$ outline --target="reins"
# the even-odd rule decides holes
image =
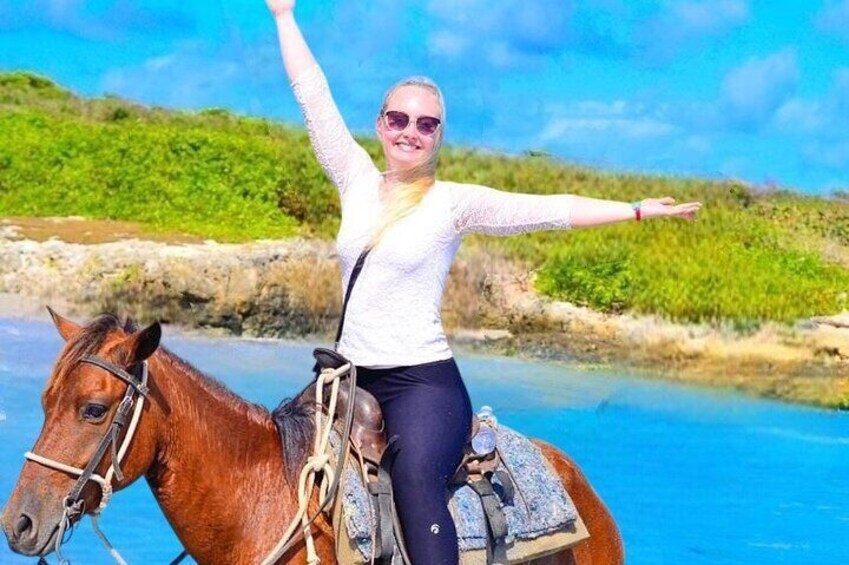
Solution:
[[[356,382],[356,367],[348,362],[336,368],[324,368],[317,362],[314,368],[316,375],[314,449],[302,470],[299,480],[298,497],[299,501],[298,510],[280,540],[262,562],[262,565],[272,565],[302,538],[304,538],[307,552],[307,565],[317,565],[320,561],[315,549],[311,527],[314,522],[335,498],[345,461],[347,448],[354,417]],[[348,402],[343,427],[339,453],[334,469],[329,464],[331,454],[329,442],[337,401],[339,381],[345,374],[349,375]],[[357,259],[348,282],[334,344],[334,351],[338,349],[350,297],[370,249],[365,249]],[[315,475],[320,471],[325,471],[319,486],[319,497],[321,501],[317,510],[311,517],[307,518],[307,507],[315,481]],[[325,384],[331,383],[331,395],[327,410],[327,423],[322,427],[323,394]],[[299,520],[302,527],[296,530]],[[328,476],[331,484],[327,488]]]
[[[308,459],[301,472],[298,483],[298,510],[283,535],[275,546],[263,560],[261,565],[270,565],[276,562],[303,537],[307,553],[307,565],[314,565],[320,563],[315,547],[311,526],[315,521],[331,504],[336,494],[345,460],[345,451],[352,427],[354,411],[353,392],[356,386],[356,369],[350,362],[335,369],[323,369],[318,376],[315,385],[316,389],[315,404],[315,427],[313,447],[313,453]],[[335,467],[331,467],[330,460],[333,455],[330,441],[340,381],[345,375],[349,375],[349,400],[344,420],[340,450]],[[324,473],[318,483],[320,504],[312,516],[308,516],[307,511],[312,491],[316,484],[316,475],[320,472]],[[323,413],[323,391],[326,384],[331,384],[330,398],[328,403],[326,420]],[[300,521],[301,527],[296,529]]]

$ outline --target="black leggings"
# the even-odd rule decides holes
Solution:
[[[388,438],[397,435],[398,450],[391,472],[395,502],[412,565],[458,565],[459,559],[456,531],[447,507],[446,486],[460,461],[463,448],[468,439],[472,415],[470,399],[453,357],[445,360],[410,366],[382,369],[357,368],[358,385],[375,396],[380,404],[386,425]]]

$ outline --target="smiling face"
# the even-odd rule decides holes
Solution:
[[[382,114],[377,119],[377,134],[382,144],[389,172],[406,170],[426,164],[435,154],[441,144],[443,123],[439,125],[433,135],[427,135],[420,132],[415,122],[421,117],[443,118],[443,111],[439,95],[429,87],[417,85],[404,85],[394,89],[388,97],[384,106]],[[387,122],[386,112],[401,112],[409,116],[409,122],[403,130],[391,129]]]

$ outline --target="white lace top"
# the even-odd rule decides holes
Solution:
[[[414,211],[389,228],[367,258],[350,298],[338,351],[357,365],[372,367],[402,366],[442,360],[453,356],[441,324],[441,301],[447,275],[463,235],[474,232],[495,235],[508,235],[547,229],[564,229],[570,226],[571,195],[537,195],[510,193],[482,186],[437,180]],[[311,141],[319,162],[339,191],[342,205],[342,221],[337,237],[337,250],[340,258],[344,292],[356,261],[375,228],[381,208],[379,197],[380,173],[365,150],[354,141],[337,109],[322,71],[316,66],[298,76],[292,87],[303,113]]]

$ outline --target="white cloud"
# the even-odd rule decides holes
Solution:
[[[143,67],[148,70],[155,71],[161,71],[171,66],[177,62],[176,56],[172,54],[150,58],[143,63]]]
[[[823,120],[821,104],[819,102],[795,98],[789,100],[778,109],[775,114],[775,124],[781,129],[787,131],[805,133],[813,133],[821,130],[825,124]]]
[[[849,0],[836,1],[830,0],[818,14],[815,19],[817,25],[821,30],[835,34],[849,40]]]
[[[834,74],[834,83],[826,97],[826,111],[829,112],[835,121],[835,125],[839,124],[843,127],[849,127],[849,67],[845,67],[836,70]],[[844,132],[849,134],[849,131]]]
[[[849,165],[849,141],[841,142],[825,142],[817,141],[806,144],[803,150],[803,155],[807,163],[828,167],[837,170],[845,170]]]
[[[47,0],[44,3],[44,9],[45,7],[52,18],[62,18],[73,14],[73,13],[81,4],[81,0]],[[40,2],[36,2],[37,5]]]
[[[497,68],[516,67],[526,64],[532,64],[545,56],[560,52],[572,37],[566,24],[572,2],[560,0],[508,0],[496,3],[479,0],[469,0],[459,3],[447,0],[430,0],[426,7],[432,26],[427,38],[428,50],[433,54],[450,56],[454,62],[466,62],[470,64],[486,63]]]
[[[463,54],[469,46],[471,42],[467,37],[461,34],[446,30],[439,30],[432,33],[429,39],[428,47],[431,54],[441,57],[457,58]]]
[[[785,102],[776,112],[774,122],[775,126],[783,131],[814,136],[818,138],[829,139],[844,139],[849,138],[849,68],[839,68],[834,72],[831,86],[821,99],[813,99],[793,98]]]
[[[574,103],[570,106],[577,113],[582,115],[605,116],[621,116],[627,114],[629,105],[625,100],[616,100],[611,102],[589,101],[581,101]]]
[[[186,43],[175,52],[149,58],[138,65],[113,69],[106,73],[102,81],[102,90],[132,99],[175,108],[200,108],[208,106],[221,106],[239,82],[245,82],[249,79],[244,61],[211,55],[204,46],[196,43]]]
[[[567,138],[580,139],[587,135],[593,135],[616,136],[629,139],[642,139],[664,137],[670,135],[677,130],[673,125],[660,121],[648,118],[559,118],[551,121],[540,135],[542,141]]]
[[[492,4],[485,0],[468,0],[458,3],[453,0],[428,0],[426,9],[429,13],[448,22],[464,25],[471,25],[493,13],[498,8],[489,5]]]
[[[771,119],[774,114],[792,95],[797,83],[799,75],[797,56],[793,49],[786,49],[763,58],[751,58],[743,64],[731,70],[725,77],[722,84],[722,98],[720,104],[726,113],[726,117],[732,125],[745,129],[757,129]]]
[[[608,139],[643,140],[667,137],[679,131],[675,125],[649,114],[644,107],[619,100],[607,103],[595,101],[584,101],[566,105],[553,106],[549,111],[553,114],[539,136],[539,141],[544,144],[548,142],[563,142],[585,140],[589,137],[602,137]]]
[[[174,7],[164,3],[152,7],[149,3],[109,0],[29,0],[9,10],[0,4],[0,29],[8,29],[37,27],[64,32],[90,41],[111,42],[141,37],[147,39],[153,36],[160,38],[189,33],[194,30],[196,22],[186,7]]]
[[[713,145],[710,139],[703,135],[690,135],[685,142],[687,148],[698,154],[705,155],[710,153],[713,149]]]
[[[681,119],[682,111],[665,103],[654,101],[644,103],[620,99],[609,101],[589,100],[543,105],[543,124],[535,135],[531,147],[551,152],[569,161],[616,170],[671,172],[678,174],[718,175],[718,160],[723,156],[715,154],[715,141],[710,132],[704,132]]]
[[[676,20],[683,33],[700,33],[709,34],[721,31],[746,22],[749,18],[750,14],[748,2],[741,0],[721,0],[714,2],[698,2],[690,1],[673,3],[670,7],[672,19]]]
[[[645,15],[632,13],[630,19],[633,23],[631,45],[632,55],[644,60],[655,61],[662,61],[674,58],[699,45],[708,39],[726,34],[750,20],[749,0],[717,0],[709,2],[689,0],[667,0],[656,3]]]
[[[666,59],[707,38],[726,33],[750,20],[750,0],[716,0],[709,2],[690,0],[652,0],[636,3],[616,1],[562,0],[504,0],[500,2],[488,2],[481,0],[429,0],[426,9],[433,26],[428,39],[429,50],[434,53],[448,52],[457,62],[464,56],[470,61],[480,62],[481,57],[492,66],[520,66],[537,62],[544,56],[555,56],[570,52],[590,53],[602,57],[633,57],[655,59]],[[449,41],[445,34],[471,38],[462,43],[453,38]]]

